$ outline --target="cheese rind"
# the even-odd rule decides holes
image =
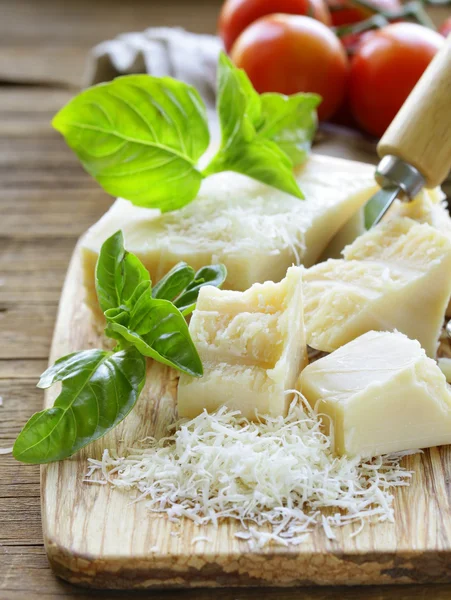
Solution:
[[[326,427],[333,423],[333,438],[337,454],[370,456],[451,443],[451,392],[444,376],[435,362],[428,358],[418,342],[398,333],[371,331],[305,368],[300,377],[300,390],[310,404],[323,414]]]
[[[273,416],[286,415],[292,397],[286,391],[294,388],[300,372],[307,362],[302,303],[302,267],[291,267],[282,281],[278,283],[255,284],[245,292],[226,291],[208,286],[201,288],[196,309],[193,313],[189,327],[191,335],[203,363],[204,377],[195,378],[182,374],[178,386],[178,411],[180,417],[195,417],[205,409],[212,412],[224,405],[231,409],[238,409],[246,418],[255,419],[256,414]]]
[[[417,223],[410,219],[404,218],[382,223],[358,238],[343,251],[344,259],[332,259],[308,269],[304,276],[304,309],[308,344],[318,350],[331,352],[370,330],[398,330],[421,343],[429,356],[435,355],[445,312],[451,293],[451,240],[430,225]]]
[[[102,243],[120,228],[123,232],[126,249],[139,257],[149,271],[153,282],[157,281],[179,261],[185,261],[196,269],[212,263],[225,263],[228,273],[225,288],[240,291],[248,289],[254,282],[280,281],[291,264],[312,265],[318,259],[328,242],[336,232],[367,200],[371,188],[374,168],[370,165],[315,155],[294,173],[306,197],[303,201],[237,173],[219,173],[204,180],[196,200],[179,211],[160,215],[158,211],[137,207],[125,200],[119,198],[108,212],[88,231],[82,242],[82,254],[87,302],[93,309],[97,306],[94,281],[95,265]]]

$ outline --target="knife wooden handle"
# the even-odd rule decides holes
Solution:
[[[437,54],[424,73],[381,139],[377,148],[379,156],[393,155],[416,167],[426,179],[426,187],[430,188],[440,185],[446,178],[451,168],[451,34],[447,39],[444,46]]]

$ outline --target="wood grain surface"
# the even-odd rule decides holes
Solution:
[[[77,161],[49,125],[51,117],[71,96],[82,80],[87,52],[95,44],[125,31],[139,30],[152,25],[181,25],[194,31],[214,32],[219,0],[16,0],[0,0],[0,395],[4,402],[0,409],[0,447],[10,447],[29,416],[42,407],[43,393],[35,387],[40,373],[46,368],[59,297],[69,261],[77,239],[88,226],[100,217],[111,201],[82,170]],[[427,585],[285,589],[229,589],[132,593],[90,591],[67,584],[52,574],[44,551],[41,526],[38,467],[18,464],[9,456],[0,456],[0,600],[47,600],[57,598],[139,598],[209,600],[275,600],[400,599],[451,599],[451,585]],[[376,162],[373,141],[345,134],[337,141],[336,136],[324,136],[321,145],[321,152]],[[433,10],[436,23],[451,13],[448,6]]]

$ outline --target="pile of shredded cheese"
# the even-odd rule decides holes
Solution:
[[[91,459],[86,481],[104,483],[128,490],[135,488],[138,492],[137,500],[146,499],[150,511],[166,514],[172,522],[185,516],[200,525],[210,523],[216,525],[220,519],[229,518],[239,521],[243,530],[235,535],[248,541],[251,546],[262,546],[271,541],[284,545],[302,543],[315,524],[321,524],[329,539],[335,538],[333,528],[357,521],[361,523],[354,535],[362,529],[365,520],[394,521],[392,487],[408,485],[413,473],[400,466],[401,458],[410,452],[364,460],[335,456],[331,450],[331,439],[322,432],[319,417],[301,400],[293,402],[287,417],[270,418],[254,423],[244,420],[239,413],[222,408],[214,414],[203,413],[192,420],[182,420],[174,424],[170,436],[159,440],[149,438],[144,441],[144,447],[131,449],[126,457],[116,457],[106,449],[101,461]]]

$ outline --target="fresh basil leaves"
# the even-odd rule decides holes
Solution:
[[[221,171],[232,170],[246,175],[300,198],[304,198],[293,175],[293,167],[302,163],[306,158],[316,127],[316,114],[315,109],[321,99],[313,94],[297,94],[290,97],[275,93],[259,95],[254,89],[244,71],[237,69],[224,53],[219,58],[218,75],[218,110],[222,136],[222,142],[219,151],[203,172],[207,175]]]
[[[124,304],[130,305],[136,301],[136,296],[144,289],[150,287],[150,275],[141,262],[136,256],[125,250],[122,232],[118,231],[103,243],[96,266],[95,284],[99,304],[103,312],[117,308]]]
[[[36,413],[27,423],[14,444],[13,453],[17,460],[28,463],[46,463],[67,458],[89,443],[101,437],[124,419],[133,407],[145,383],[146,368],[145,359],[134,347],[115,353],[98,350],[88,350],[69,355],[60,359],[42,375],[38,387],[47,388],[57,381],[62,381],[62,389],[52,408]]]
[[[36,413],[28,422],[16,440],[13,451],[15,458],[25,463],[45,463],[67,458],[89,443],[103,436],[125,418],[137,401],[146,380],[146,356],[196,377],[202,376],[202,364],[192,340],[183,314],[189,314],[194,308],[200,288],[204,285],[221,285],[227,276],[224,265],[205,266],[196,273],[187,263],[179,263],[152,289],[149,273],[139,259],[124,248],[122,232],[118,231],[103,243],[96,268],[96,287],[99,303],[107,321],[105,334],[118,342],[114,352],[97,349],[73,353],[60,359],[41,376],[38,387],[47,388],[57,382],[62,382],[62,389],[53,407]]]
[[[53,126],[62,134],[85,168],[107,192],[127,199],[139,206],[159,208],[163,212],[179,209],[196,198],[202,178],[217,172],[231,170],[241,173],[301,198],[302,194],[292,172],[293,167],[305,160],[316,128],[316,107],[321,98],[312,94],[297,94],[289,97],[274,93],[258,95],[244,71],[237,69],[225,55],[221,54],[218,67],[218,97],[217,106],[222,134],[222,142],[218,153],[201,173],[195,165],[208,147],[210,137],[205,108],[197,91],[187,84],[167,77],[159,78],[147,75],[128,75],[84,90],[59,111],[53,120]]]
[[[199,95],[193,87],[168,77],[159,78],[146,75],[128,75],[84,90],[59,111],[51,123],[65,138],[69,146],[75,151],[83,166],[109,194],[123,197],[140,206],[160,208],[164,212],[182,207],[195,197],[200,186],[202,176],[194,166],[209,145],[209,134],[205,108]]]
[[[227,275],[226,267],[222,264],[211,265],[203,267],[195,273],[193,269],[186,262],[180,262],[172,269],[167,274],[152,290],[152,297],[170,300],[177,307],[184,316],[188,315],[194,310],[199,292],[200,288],[206,285],[211,285],[219,288],[225,280]]]

